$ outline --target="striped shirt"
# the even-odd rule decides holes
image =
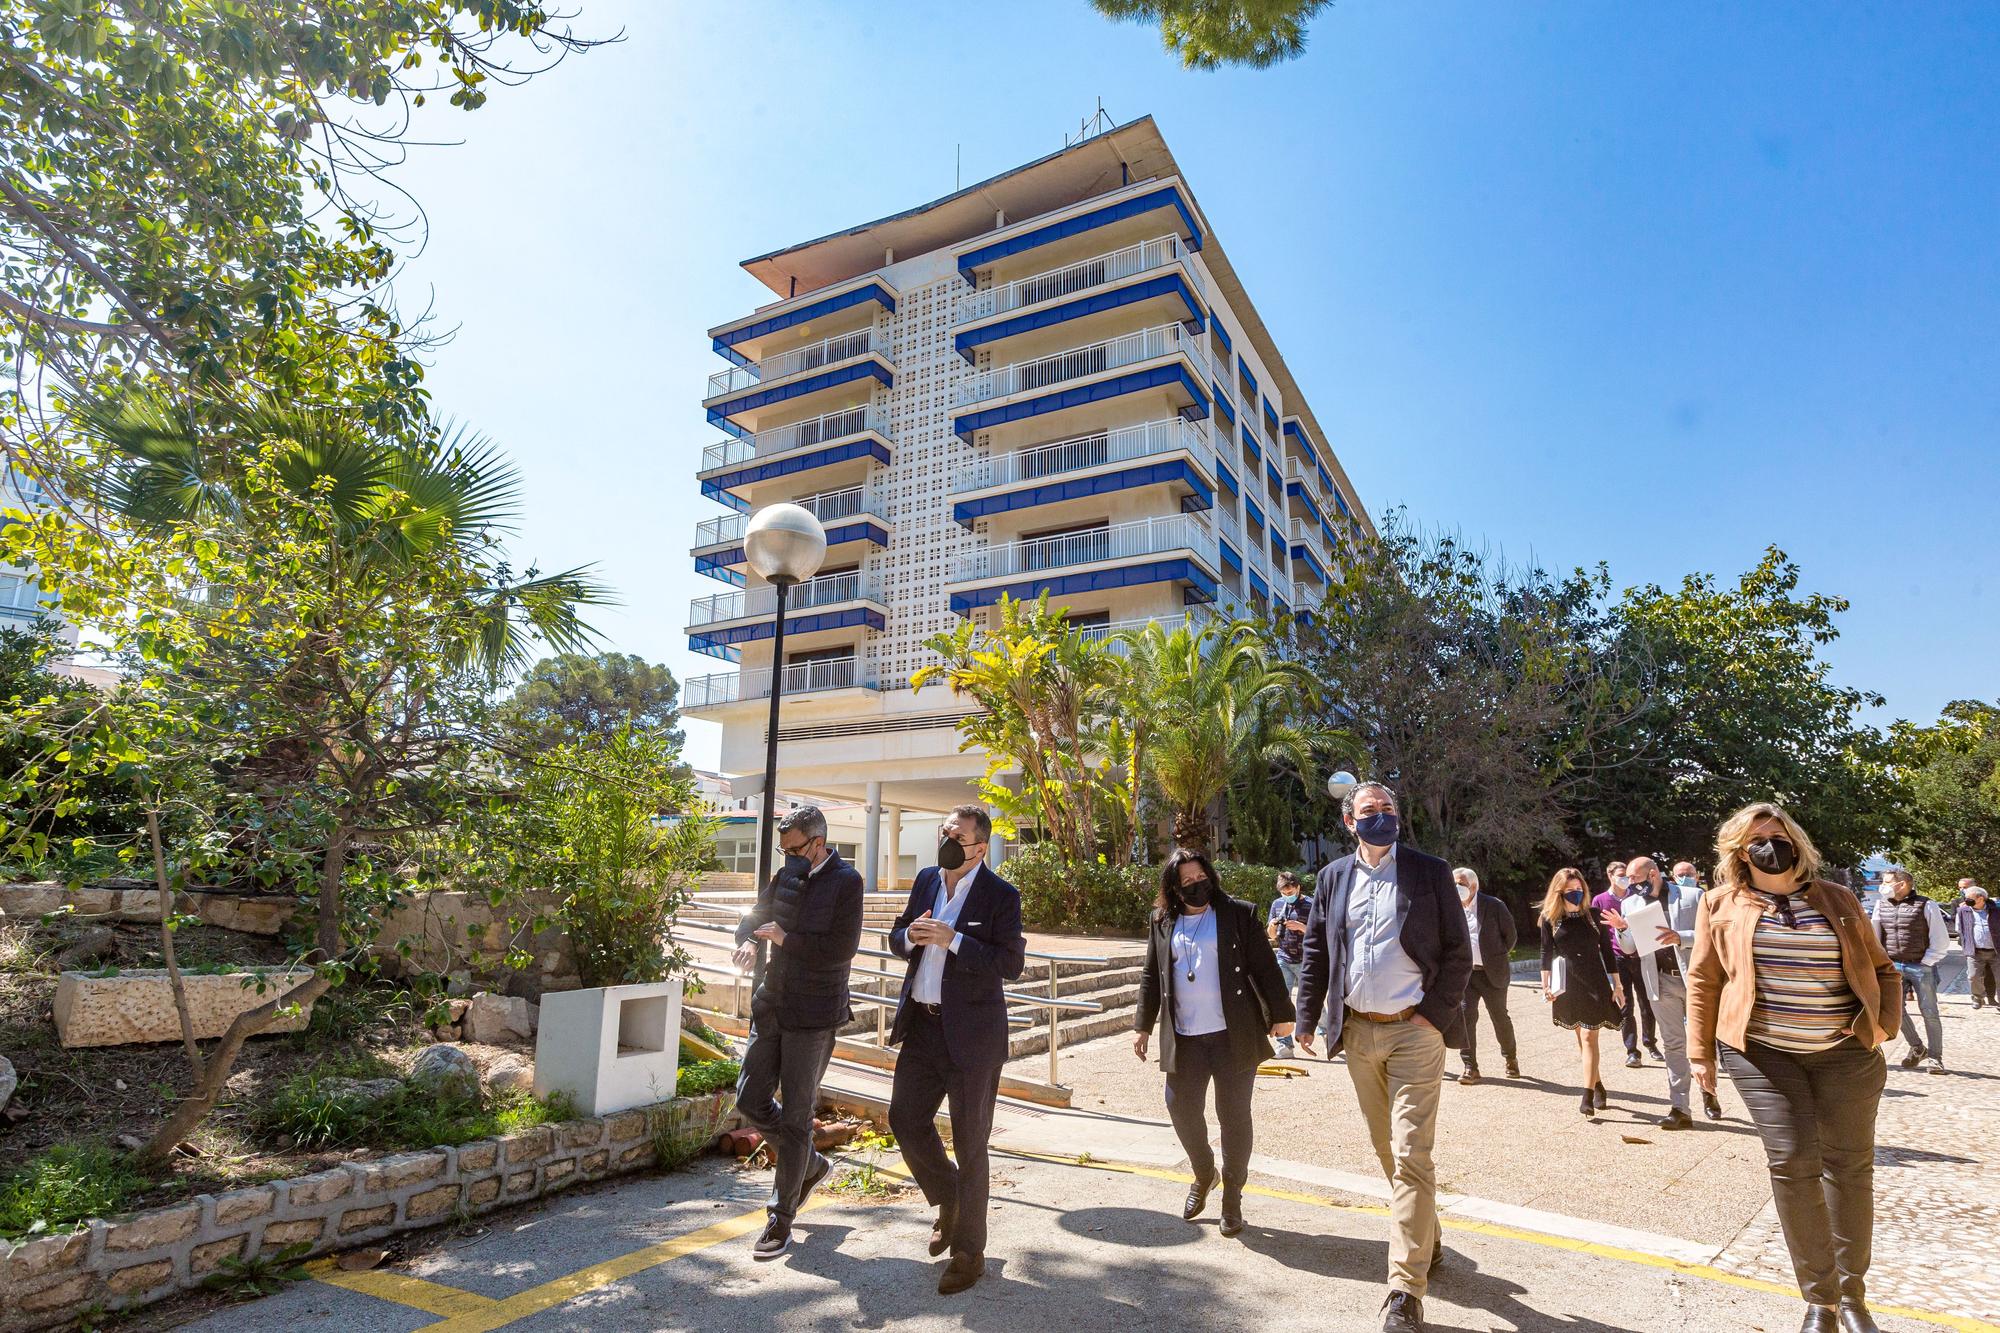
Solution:
[[[1806,904],[1802,894],[1790,895],[1792,924],[1787,925],[1778,910],[1778,898],[1758,892],[1761,911],[1753,938],[1756,999],[1746,1030],[1747,1039],[1782,1050],[1805,1052],[1827,1050],[1847,1037],[1860,1006],[1843,972],[1841,945],[1829,919]]]

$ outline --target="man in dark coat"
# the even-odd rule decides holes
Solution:
[[[1477,1057],[1477,1014],[1483,1003],[1496,1033],[1508,1078],[1520,1078],[1515,1032],[1508,1011],[1512,951],[1517,943],[1517,928],[1511,911],[1499,898],[1482,893],[1477,872],[1467,866],[1452,871],[1459,892],[1472,948],[1472,965],[1462,1007],[1463,1036],[1461,1084],[1472,1085],[1481,1081]]]
[[[770,955],[752,997],[752,1026],[738,1084],[738,1112],[776,1146],[775,1182],[768,1206],[769,1222],[753,1248],[756,1260],[775,1259],[790,1246],[792,1220],[802,1202],[825,1177],[832,1163],[813,1147],[813,1122],[821,1084],[840,1027],[851,1018],[848,979],[863,925],[863,880],[829,845],[822,811],[810,805],[796,808],[777,822],[778,848],[786,859],[737,926],[735,965],[746,972],[754,965],[758,940],[769,946]]]

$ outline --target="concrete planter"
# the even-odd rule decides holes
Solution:
[[[676,1094],[683,981],[674,977],[664,982],[624,985],[545,994],[538,1016],[534,1095],[543,1098],[556,1091],[567,1094],[584,1114],[599,1115],[657,1103]]]
[[[725,1091],[592,1118],[541,1125],[498,1138],[350,1162],[326,1171],[211,1195],[131,1215],[84,1223],[77,1229],[13,1244],[0,1239],[0,1333],[68,1325],[83,1311],[133,1309],[197,1286],[227,1259],[266,1256],[300,1243],[311,1256],[328,1253],[538,1198],[582,1182],[653,1168],[659,1145],[705,1140],[738,1124],[733,1093]]]
[[[62,1045],[71,1048],[180,1041],[182,1035],[168,975],[163,969],[138,969],[102,976],[86,972],[62,972],[54,1001],[54,1019]],[[308,968],[277,969],[182,976],[196,1037],[206,1039],[221,1037],[236,1017],[297,986],[312,975]],[[277,1017],[265,1032],[294,1032],[305,1028],[311,1014],[309,1004],[294,1015]]]

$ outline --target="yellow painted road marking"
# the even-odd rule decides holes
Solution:
[[[1628,1249],[1485,1222],[1450,1219],[1439,1216],[1444,1227],[1657,1268],[1726,1285],[1797,1298],[1797,1286],[1741,1276],[1713,1267]],[[1010,1149],[994,1151],[995,1155],[1010,1156],[1068,1166],[1141,1176],[1187,1184],[1194,1182],[1191,1175],[1140,1166],[1078,1159]],[[1876,1304],[1870,1307],[1876,1315],[1910,1319],[1967,1333],[2000,1333],[2000,1326],[1970,1317]],[[1384,1206],[1343,1204],[1313,1195],[1246,1185],[1245,1193],[1312,1205],[1337,1211],[1384,1216],[1390,1211]]]
[[[339,1269],[334,1260],[315,1261],[307,1267],[317,1281],[443,1317],[467,1315],[486,1309],[497,1303],[493,1298],[405,1274],[380,1270],[350,1272]]]

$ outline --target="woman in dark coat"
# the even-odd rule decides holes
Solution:
[[[1539,916],[1543,991],[1556,1025],[1575,1031],[1581,1057],[1583,1088],[1579,1109],[1586,1117],[1608,1105],[1608,1095],[1599,1075],[1599,1031],[1619,1028],[1623,991],[1616,975],[1616,961],[1602,916],[1589,905],[1588,885],[1580,870],[1566,867],[1551,878]],[[1563,985],[1552,985],[1559,962]]]
[[[1233,1236],[1242,1230],[1241,1200],[1252,1150],[1251,1098],[1258,1065],[1274,1053],[1269,1037],[1290,1035],[1292,1008],[1280,969],[1253,905],[1225,895],[1211,861],[1199,852],[1179,848],[1166,861],[1149,936],[1148,956],[1135,1023],[1135,1052],[1144,1060],[1155,1023],[1160,1025],[1160,1062],[1166,1074],[1166,1101],[1171,1120],[1196,1176],[1184,1203],[1183,1219],[1199,1216],[1218,1177],[1203,1108],[1212,1081],[1221,1131],[1221,1234]]]

